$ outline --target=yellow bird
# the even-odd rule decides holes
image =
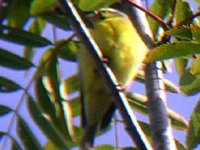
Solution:
[[[138,66],[140,66],[142,62],[145,57],[148,50],[146,46],[137,32],[135,28],[130,20],[127,15],[117,10],[109,8],[105,8],[100,10],[94,15],[94,19],[92,21],[93,26],[90,30],[91,34],[101,50],[104,58],[108,60],[108,65],[114,73],[122,88],[125,88],[132,81],[135,76],[137,72]],[[90,149],[93,145],[94,138],[97,128],[104,129],[110,122],[115,109],[115,106],[108,92],[107,88],[103,82],[98,72],[98,68],[96,68],[94,64],[84,46],[78,51],[78,63],[80,76],[81,86],[82,121],[85,128],[85,132],[81,141],[80,149],[84,150]]]

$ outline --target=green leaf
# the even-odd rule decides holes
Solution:
[[[186,143],[187,149],[193,149],[199,145],[200,143],[200,119],[199,121],[200,115],[200,100],[198,100],[198,102],[192,112],[191,117],[190,115],[189,127],[186,137]]]
[[[175,58],[174,61],[175,66],[176,70],[176,72],[180,75],[182,75],[184,72],[186,68],[188,63],[188,59],[182,58]]]
[[[9,9],[8,18],[8,25],[14,28],[22,28],[23,26],[27,21],[30,16],[29,10],[30,4],[32,0],[14,0]]]
[[[1,24],[0,27],[0,38],[5,40],[8,41],[15,43],[24,45],[29,46],[38,47],[51,45],[52,43],[48,40],[46,38],[39,36],[41,35],[34,34],[24,30],[14,28],[6,26],[5,26]]]
[[[3,105],[0,105],[0,116],[4,115],[12,111],[13,110],[8,107]]]
[[[178,0],[176,3],[176,6],[174,16],[174,23],[177,24],[192,16],[193,14],[193,13],[188,2]]]
[[[188,150],[183,146],[184,145],[179,142],[180,141],[175,140],[175,142],[177,150]]]
[[[80,111],[81,113],[80,109],[81,111],[80,105],[81,107],[80,102],[80,98],[79,97],[75,97],[75,98],[68,100],[69,104],[71,108],[73,117],[80,115]]]
[[[194,42],[195,41],[200,42],[200,27],[196,25],[192,24],[191,23],[190,27],[192,34]]]
[[[200,74],[200,56],[198,55],[196,59],[193,60],[190,66],[190,72],[193,76],[194,75]]]
[[[189,27],[184,26],[180,26],[182,27],[176,28],[176,27],[166,31],[166,34],[169,35],[170,35],[176,38],[181,38],[183,40],[192,40],[192,33]]]
[[[37,139],[33,134],[30,129],[22,118],[18,117],[17,118],[17,130],[16,130],[21,142],[22,142],[23,145],[25,149],[34,150],[42,150],[41,146],[39,144]]]
[[[123,147],[122,150],[137,150],[137,148],[131,147]]]
[[[150,51],[150,52],[145,61],[149,63],[150,62],[157,60],[160,60],[174,58],[187,57],[194,54],[199,53],[200,53],[200,43],[190,42],[182,41],[184,42],[178,42],[166,44],[164,44],[155,48],[154,50]]]
[[[17,90],[22,89],[22,87],[16,83],[11,80],[4,77],[0,76],[0,92],[12,92]]]
[[[19,56],[9,52],[5,50],[0,48],[0,65],[3,66],[13,69],[22,70],[30,69],[29,68],[34,66],[31,62]]]
[[[164,20],[169,16],[170,16],[170,15],[172,11],[172,6],[174,5],[174,1],[172,0],[167,0],[169,1],[163,0],[154,0],[151,5],[149,9],[150,12]],[[155,20],[148,16],[147,17],[152,33],[156,36],[157,36],[158,32],[159,27],[160,29],[160,24]]]
[[[31,5],[31,7],[30,11],[31,15],[37,15],[47,12],[53,8],[57,7],[58,5],[56,0],[34,0]]]
[[[58,60],[56,56],[56,55],[51,55],[55,53],[52,53],[55,51],[52,49],[48,49],[50,50],[45,52],[47,53],[44,53],[43,58],[42,57],[43,62],[46,62],[44,69],[44,84],[46,88],[46,89],[49,93],[49,96],[54,104],[56,109],[56,115],[58,118],[58,122],[56,123],[56,127],[58,128],[62,135],[66,137],[66,139],[72,139],[74,135],[73,132],[72,121],[70,113],[70,107],[67,108],[67,112],[65,109],[67,107],[65,103],[64,105],[62,102],[63,100],[60,94],[60,87],[59,89],[60,81],[60,77],[58,67]],[[50,55],[52,56],[51,59],[48,59]]]
[[[47,115],[49,119],[53,121],[52,122],[56,123],[57,121],[56,114],[56,110],[55,106],[51,100],[48,95],[49,94],[46,89],[42,81],[42,77],[39,77],[35,82],[35,91],[37,99],[37,103],[39,107],[40,107],[45,114],[46,115]]]
[[[58,49],[57,53],[58,57],[69,61],[74,61],[72,62],[76,61],[77,52],[79,43],[78,41],[74,41],[58,40],[60,41],[56,41],[55,44],[55,49]]]
[[[200,75],[193,75],[191,74],[189,69],[187,69],[181,76],[179,79],[179,85],[181,92],[184,96],[191,96],[196,94],[199,93],[200,89]]]
[[[59,150],[59,148],[55,146],[53,142],[49,141],[47,141],[44,146],[43,149],[44,150]]]
[[[69,30],[70,28],[69,24],[66,18],[63,14],[60,14],[56,12],[49,12],[45,13],[41,15],[38,16],[40,17],[49,23],[50,23],[56,26],[57,27],[58,27],[65,30]]]
[[[62,92],[63,97],[67,96],[67,95],[75,92],[79,90],[80,83],[79,79],[78,74],[73,74],[75,75],[72,75],[63,80],[60,86],[61,86]]]
[[[96,150],[115,150],[115,147],[111,145],[106,144],[104,145],[95,146],[93,149]]]
[[[38,35],[42,35],[41,34],[46,24],[46,22],[39,18],[34,18],[34,19],[31,23],[28,30],[30,32]],[[32,59],[34,52],[35,49],[34,48],[29,46],[25,46],[23,50],[24,54],[23,55],[25,59],[30,60]]]
[[[100,9],[100,8],[108,6],[114,3],[115,2],[117,1],[115,0],[94,0],[96,1],[90,0],[79,0],[78,7],[83,11],[88,11],[88,12]]]
[[[35,122],[42,131],[46,136],[49,140],[50,140],[60,149],[65,149],[63,150],[67,149],[67,145],[64,139],[51,123],[45,118],[35,102],[29,97],[27,100],[27,107],[30,114]]]

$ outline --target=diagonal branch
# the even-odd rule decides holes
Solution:
[[[109,92],[111,93],[113,100],[118,108],[120,113],[122,117],[125,121],[125,127],[131,138],[139,150],[150,150],[152,149],[149,144],[137,121],[134,115],[133,114],[131,109],[129,105],[123,92],[119,91],[117,85],[117,81],[114,75],[110,69],[102,62],[102,55],[99,49],[91,37],[87,29],[82,21],[73,5],[70,1],[71,0],[64,1],[66,0],[57,0],[62,10],[66,15],[70,23],[74,30],[85,45],[87,49],[91,55],[91,57],[95,65],[97,65],[99,73],[100,73],[103,80],[110,91]]]

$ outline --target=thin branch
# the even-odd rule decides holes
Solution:
[[[126,1],[140,10],[144,12],[153,19],[159,23],[164,30],[168,30],[169,28],[165,22],[159,17],[155,15],[141,6],[137,4],[134,0],[123,0]]]
[[[118,108],[120,113],[120,114],[125,121],[125,125],[126,129],[131,137],[136,146],[139,150],[148,150],[152,149],[149,144],[137,121],[134,115],[133,114],[131,109],[129,105],[123,92],[119,91],[117,86],[115,85],[119,85],[114,75],[110,69],[102,62],[102,56],[101,52],[90,35],[90,34],[87,29],[70,0],[64,1],[66,0],[57,0],[60,6],[60,7],[67,17],[68,21],[69,20],[70,24],[79,37],[85,45],[87,50],[88,50],[94,63],[98,68],[98,70],[104,82],[110,91],[109,92],[111,93],[113,100]]]

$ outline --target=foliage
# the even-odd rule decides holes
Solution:
[[[17,78],[13,81],[7,76],[0,75],[0,91],[2,96],[10,95],[18,93],[22,96],[15,97],[12,103],[17,104],[14,108],[6,105],[0,101],[0,120],[5,117],[9,119],[6,130],[0,131],[0,138],[3,143],[1,149],[5,149],[6,142],[10,141],[10,149],[65,149],[77,146],[82,135],[83,129],[73,123],[71,119],[80,115],[80,109],[79,96],[76,94],[79,89],[79,80],[76,73],[63,78],[60,72],[70,72],[69,62],[76,64],[76,55],[80,42],[74,38],[74,34],[69,24],[64,15],[59,8],[55,0],[4,0],[0,2],[0,40],[4,40],[10,45],[15,45],[10,48],[4,47],[0,43],[0,65],[15,72],[15,74],[24,73],[21,78],[30,78],[25,86],[17,83]],[[199,79],[200,27],[197,18],[191,17],[196,13],[189,8],[191,4],[180,0],[175,1],[154,0],[150,6],[149,10],[164,21],[154,20],[148,16],[148,20],[155,39],[155,47],[148,55],[145,62],[150,62],[156,60],[161,60],[166,65],[165,61],[173,58],[179,78],[179,86],[181,93],[185,96],[189,96],[194,95],[200,92]],[[190,149],[194,148],[200,143],[199,132],[200,125],[198,119],[198,113],[199,101],[193,111],[188,125],[187,121],[180,115],[172,110],[168,109],[168,116],[172,123],[173,127],[187,133],[186,140],[186,147]],[[117,1],[113,0],[99,0],[95,2],[88,0],[75,0],[73,1],[83,16],[86,12],[96,10],[104,6],[111,6]],[[126,94],[132,109],[133,109],[144,115],[148,115],[146,97],[130,91]],[[26,111],[39,129],[46,138],[48,142],[40,144],[39,136],[34,132],[30,123],[20,112],[21,110]],[[53,33],[53,40],[49,37],[50,25],[57,34],[57,30],[67,33],[65,38],[59,37]],[[165,85],[168,92],[177,93],[177,87],[169,81],[165,79]],[[149,139],[150,137],[150,131],[148,123],[139,123]],[[144,83],[144,72],[138,71],[136,82]],[[94,149],[114,149],[113,145],[100,145]],[[23,55],[18,55],[19,50],[15,50],[16,45],[22,47]],[[186,149],[183,145],[177,142],[178,149]],[[162,29],[159,24],[165,24],[169,29]],[[38,59],[35,53],[39,51],[42,56]],[[122,149],[135,149],[132,147],[126,147]],[[200,2],[196,0],[198,6]],[[47,32],[49,36],[44,36]],[[10,52],[15,51],[17,54]],[[71,98],[72,94],[76,95]],[[15,129],[15,133],[11,132]]]

